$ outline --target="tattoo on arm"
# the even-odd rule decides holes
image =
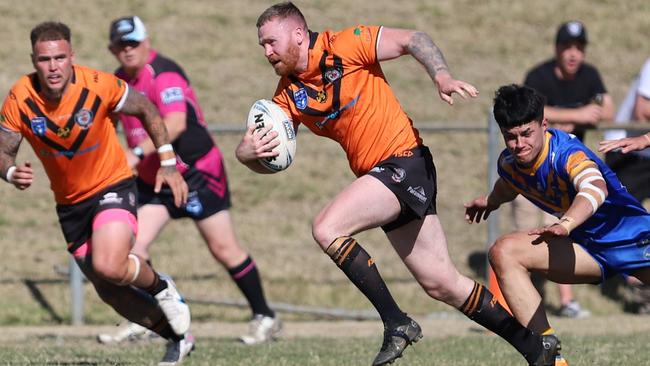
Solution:
[[[158,147],[169,142],[168,132],[155,105],[149,101],[146,97],[142,95],[138,92],[132,89],[129,93],[123,106],[121,112],[126,114],[135,116],[140,120],[147,131],[155,146]]]
[[[432,80],[438,72],[444,71],[449,72],[448,66],[440,49],[436,46],[431,38],[426,34],[422,32],[415,32],[411,38],[407,47],[410,54],[419,62],[424,65]]]
[[[0,172],[4,178],[9,167],[15,165],[15,159],[18,152],[19,147],[22,140],[22,136],[18,133],[10,131],[5,130],[0,128]]]

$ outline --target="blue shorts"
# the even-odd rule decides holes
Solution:
[[[617,273],[629,275],[636,270],[648,267],[650,267],[650,235],[633,243],[626,242],[619,245],[614,244],[604,245],[591,244],[587,246],[581,245],[598,263],[602,270],[602,279],[604,280],[617,274]]]

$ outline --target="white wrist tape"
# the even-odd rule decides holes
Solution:
[[[176,166],[177,161],[175,157],[173,158],[171,158],[163,160],[160,161],[160,165],[165,167],[170,166]]]
[[[12,166],[10,167],[9,167],[6,173],[6,175],[5,179],[8,183],[12,183],[12,181],[13,175],[16,169],[16,166]]]
[[[569,234],[570,234],[575,227],[574,224],[575,219],[569,216],[563,216],[559,221],[557,224],[565,228]]]
[[[157,148],[157,151],[159,154],[167,152],[172,152],[174,151],[172,145],[170,144],[164,144]]]

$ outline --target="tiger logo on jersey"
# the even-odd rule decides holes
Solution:
[[[93,113],[91,110],[85,109],[81,109],[81,110],[77,112],[74,116],[74,120],[79,127],[84,130],[89,128],[92,124],[93,120]]]

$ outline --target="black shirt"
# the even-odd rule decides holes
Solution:
[[[562,80],[558,79],[554,71],[556,63],[555,59],[551,59],[533,68],[526,76],[524,84],[537,90],[547,98],[547,105],[552,107],[569,108],[578,108],[590,103],[597,94],[605,94],[606,90],[599,73],[596,68],[584,62],[578,70],[574,79],[570,80]],[[583,140],[586,126],[576,126],[573,132],[580,140]]]

